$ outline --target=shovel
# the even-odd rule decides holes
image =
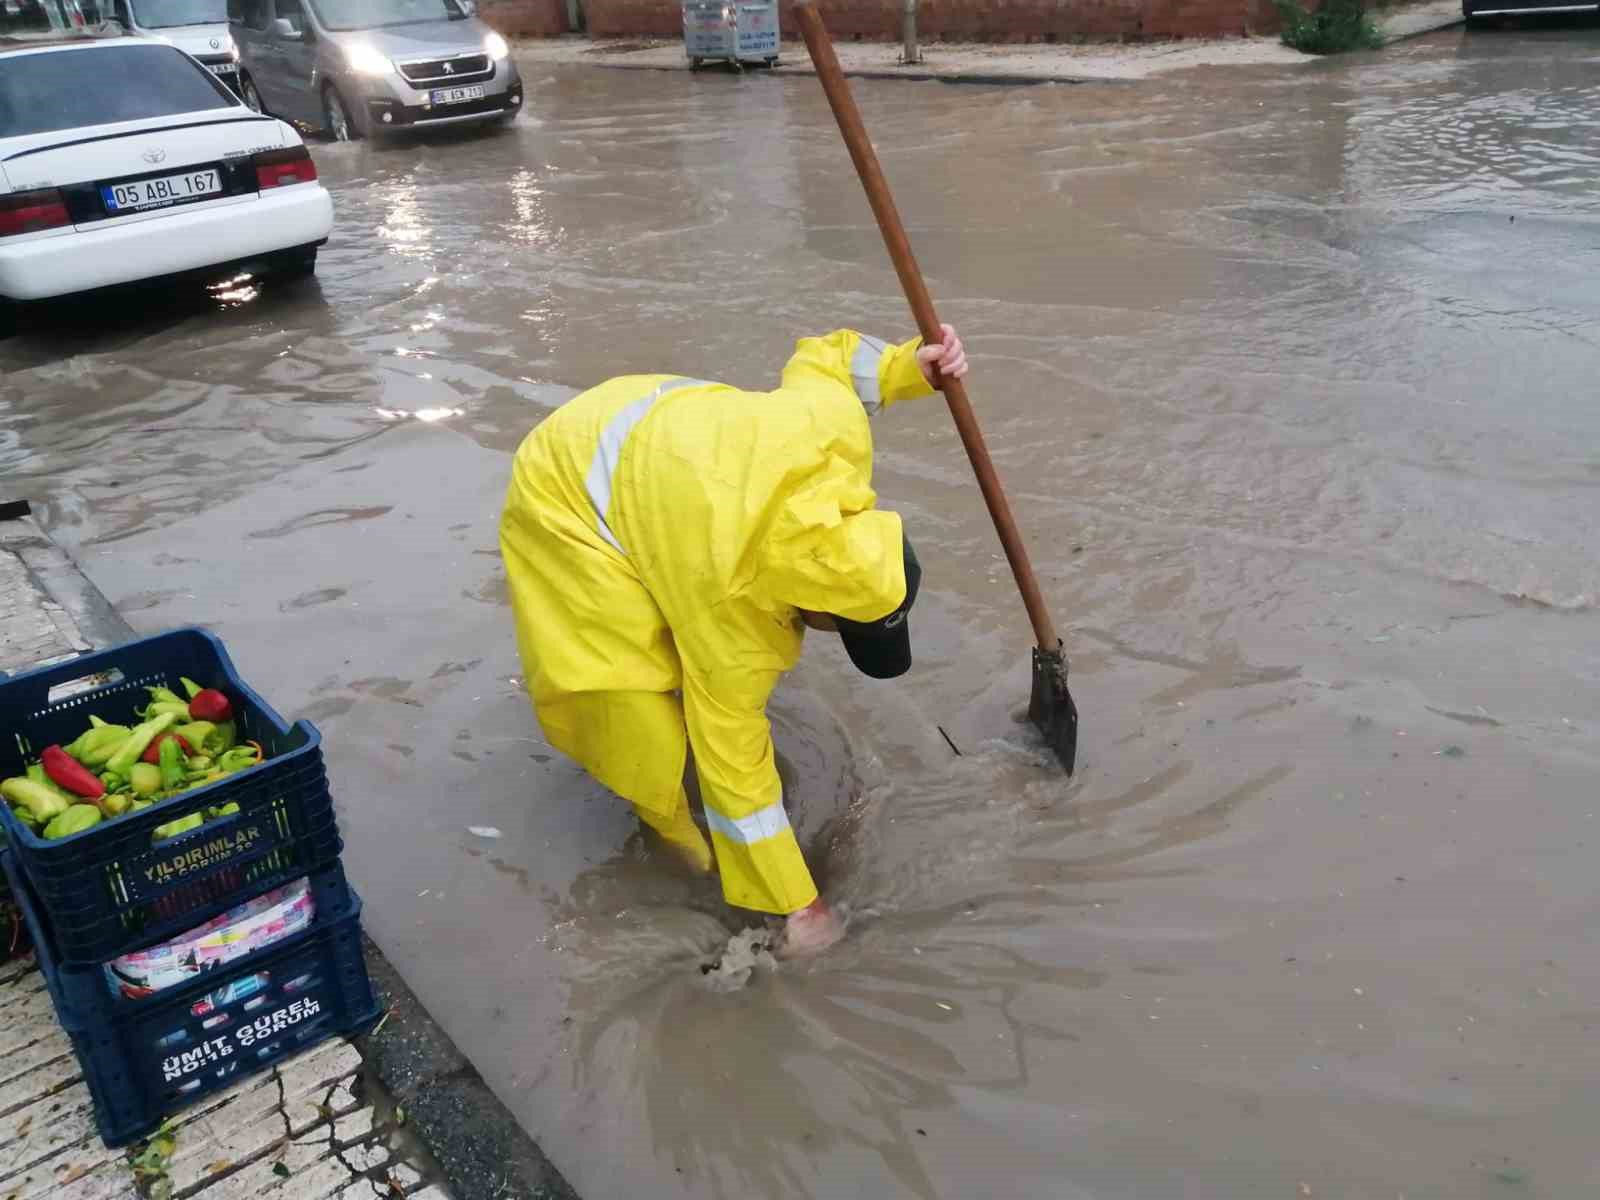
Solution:
[[[972,466],[1032,624],[1037,643],[1032,652],[1032,692],[1028,714],[1069,774],[1074,770],[1077,746],[1078,714],[1068,688],[1068,665],[1023,543],[961,380],[943,378],[939,383]],[[925,342],[938,343],[943,332],[886,181],[820,15],[810,0],[804,0],[793,7],[815,68],[862,183],[917,324]]]

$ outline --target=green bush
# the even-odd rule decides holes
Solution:
[[[1315,11],[1307,12],[1297,0],[1273,0],[1283,23],[1281,36],[1283,43],[1304,53],[1323,55],[1362,49],[1377,49],[1383,44],[1383,36],[1360,0],[1324,0]]]

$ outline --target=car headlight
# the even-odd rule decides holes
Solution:
[[[369,45],[357,45],[345,49],[344,54],[347,65],[356,73],[372,76],[381,76],[389,74],[394,70],[392,61]]]
[[[510,51],[509,45],[505,38],[497,32],[490,32],[484,39],[484,48],[494,61],[502,61],[509,57]]]

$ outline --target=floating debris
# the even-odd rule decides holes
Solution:
[[[746,987],[757,968],[775,972],[778,964],[772,953],[774,938],[773,932],[765,928],[748,928],[731,937],[721,953],[712,961],[702,964],[700,969],[703,980],[709,989],[716,992],[732,992]]]

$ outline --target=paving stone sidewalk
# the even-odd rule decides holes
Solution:
[[[361,1086],[362,1056],[351,1043],[335,1039],[187,1109],[170,1125],[176,1146],[164,1172],[173,1200],[238,1200],[258,1196],[297,1200],[448,1200],[448,1192],[427,1180],[407,1146],[395,1110],[374,1105]],[[44,982],[30,959],[0,967],[0,1199],[11,1200],[137,1200],[142,1194],[125,1151],[106,1149],[95,1132],[90,1097],[65,1034],[56,1023]]]

